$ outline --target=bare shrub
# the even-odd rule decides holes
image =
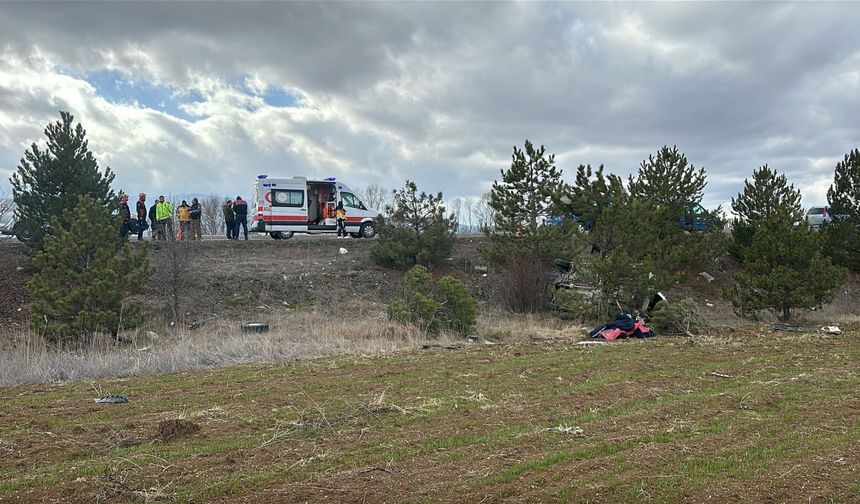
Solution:
[[[330,355],[353,354],[378,354],[417,347],[429,341],[418,329],[379,318],[356,321],[348,318],[335,318],[316,312],[297,312],[293,314],[264,316],[272,331],[264,334],[242,334],[238,323],[224,320],[212,321],[196,331],[180,330],[155,338],[139,335],[132,338],[132,344],[119,344],[108,336],[97,336],[87,343],[59,348],[49,346],[34,333],[24,333],[4,342],[0,348],[0,386],[25,383],[94,379],[122,376],[165,373],[216,366],[224,366],[255,362],[282,362]]]
[[[159,243],[153,256],[153,261],[156,271],[152,286],[159,292],[167,294],[171,316],[175,322],[181,322],[184,318],[185,293],[191,279],[190,269],[192,265],[193,249],[194,245],[188,241],[168,241]]]
[[[527,258],[520,258],[505,262],[499,266],[504,269],[496,276],[495,295],[501,305],[508,310],[519,313],[534,313],[545,309],[549,301],[549,293],[548,286],[543,275],[547,270],[542,260]]]

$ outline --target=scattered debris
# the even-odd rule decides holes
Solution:
[[[564,423],[562,423],[557,426],[549,428],[540,429],[538,432],[551,432],[560,434],[564,434],[578,437],[584,435],[583,429],[578,426],[569,425]]]
[[[345,248],[341,247],[340,249],[339,247],[339,253],[342,255],[344,255],[348,253],[348,250]]]
[[[709,372],[708,375],[709,375],[721,378],[733,378],[733,376],[727,374],[716,372]]]
[[[600,341],[584,340],[585,341],[580,341],[576,343],[577,345],[582,347],[599,346],[604,346],[608,345],[608,343],[604,341]]]
[[[266,323],[243,323],[241,327],[243,332],[248,333],[267,333],[269,330],[269,325]]]
[[[552,429],[556,432],[560,434],[564,434],[576,436],[580,436],[584,434],[584,430],[578,426],[574,426],[563,424],[561,424]]]
[[[750,410],[752,409],[752,405],[747,402],[747,398],[749,397],[751,393],[746,393],[741,399],[738,405],[738,408],[744,410]]]
[[[825,326],[820,328],[820,331],[825,333],[828,334],[841,334],[841,329],[837,326]]]
[[[200,430],[200,426],[190,421],[182,419],[174,419],[170,420],[161,421],[158,426],[158,438],[166,442],[172,441],[192,435],[196,433]]]
[[[792,332],[814,332],[818,329],[816,327],[799,325],[786,323],[776,323],[772,324],[772,331]]]
[[[451,345],[431,344],[424,344],[421,348],[426,350],[429,349],[440,349],[453,350],[457,350],[460,348],[459,346]]]
[[[151,330],[146,332],[146,337],[152,340],[157,340],[159,337],[159,335]]]
[[[475,266],[474,267],[474,271],[478,273],[488,273],[488,267],[484,265],[477,265]]]
[[[706,272],[705,273],[704,271],[699,273],[699,276],[703,277],[709,283],[713,282],[714,281],[714,277]]]
[[[124,396],[118,395],[111,395],[107,396],[104,396],[93,399],[95,403],[104,404],[118,404],[129,403],[128,399]]]
[[[477,343],[479,342],[484,344],[485,345],[497,345],[498,343],[494,341],[479,337],[475,335],[471,335],[466,337],[466,340],[471,343]]]

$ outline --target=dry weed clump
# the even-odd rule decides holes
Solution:
[[[221,320],[209,322],[196,331],[178,330],[155,337],[144,335],[130,336],[124,344],[105,336],[99,336],[86,343],[59,348],[50,346],[34,333],[22,333],[0,344],[0,386],[28,383],[94,379],[122,376],[167,373],[216,366],[224,366],[255,362],[278,362],[342,354],[370,355],[417,347],[429,340],[417,329],[382,319],[357,320],[329,317],[316,312],[298,312],[290,314],[267,317],[271,330],[268,334],[242,334],[238,322]]]

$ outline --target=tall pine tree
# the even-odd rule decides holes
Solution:
[[[735,218],[731,228],[733,243],[731,248],[734,254],[740,256],[741,249],[752,244],[753,237],[757,229],[769,221],[784,222],[793,225],[799,223],[804,219],[800,204],[801,198],[800,192],[789,184],[785,175],[779,175],[766,164],[753,172],[752,181],[747,179],[744,183],[744,189],[736,198],[732,198],[731,204]]]
[[[854,271],[860,271],[860,150],[855,149],[848,154],[835,166],[834,181],[828,191],[827,196],[832,222],[825,226],[822,231],[826,241],[826,250],[836,263],[846,266]]]
[[[10,181],[16,206],[15,217],[18,223],[16,229],[22,230],[29,238],[32,251],[40,249],[45,236],[57,232],[55,221],[61,227],[67,228],[70,222],[65,211],[76,207],[79,196],[86,196],[112,209],[116,206],[116,196],[110,186],[115,176],[108,166],[102,173],[94,156],[89,150],[85,131],[79,122],[76,126],[73,117],[69,112],[60,112],[61,120],[46,126],[47,145],[44,149],[34,142],[26,152]]]
[[[500,261],[522,257],[545,259],[566,254],[570,241],[569,226],[549,227],[545,225],[546,219],[560,211],[555,202],[565,190],[561,171],[555,165],[554,154],[547,155],[545,146],[536,147],[527,139],[522,150],[514,146],[511,168],[501,171],[502,180],[494,182],[490,195],[489,205],[494,214],[494,229],[485,231],[491,241],[493,247],[485,252],[490,259]]]
[[[754,172],[752,182],[747,181],[743,192],[732,200],[732,208],[737,217],[732,226],[732,234],[736,240],[733,245],[743,264],[743,271],[736,273],[734,285],[727,289],[727,295],[738,312],[745,316],[753,316],[762,310],[772,310],[782,319],[790,318],[794,309],[811,309],[831,299],[834,292],[844,279],[844,270],[832,265],[829,258],[823,255],[820,238],[801,217],[800,192],[787,182],[786,178],[765,165]]]
[[[97,332],[115,333],[124,328],[132,328],[140,321],[137,306],[126,302],[129,296],[139,291],[152,272],[146,248],[133,253],[127,241],[118,237],[119,222],[102,203],[86,196],[79,196],[77,204],[64,212],[65,226],[56,216],[52,221],[53,234],[45,236],[43,249],[34,256],[33,263],[37,272],[27,286],[34,300],[32,322],[33,329],[53,341],[74,340],[91,336]]]

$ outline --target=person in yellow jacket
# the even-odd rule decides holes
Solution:
[[[193,239],[191,232],[191,219],[190,206],[184,199],[177,208],[177,215],[179,222],[179,230],[177,238],[181,240],[186,240]]]
[[[345,227],[346,217],[346,212],[343,206],[343,202],[338,202],[338,204],[336,208],[335,215],[337,223],[337,232],[338,238],[347,238],[347,232]]]
[[[173,210],[172,206],[169,202],[165,201],[165,197],[161,194],[156,205],[156,222],[158,227],[156,236],[158,240],[174,240],[173,227]]]

